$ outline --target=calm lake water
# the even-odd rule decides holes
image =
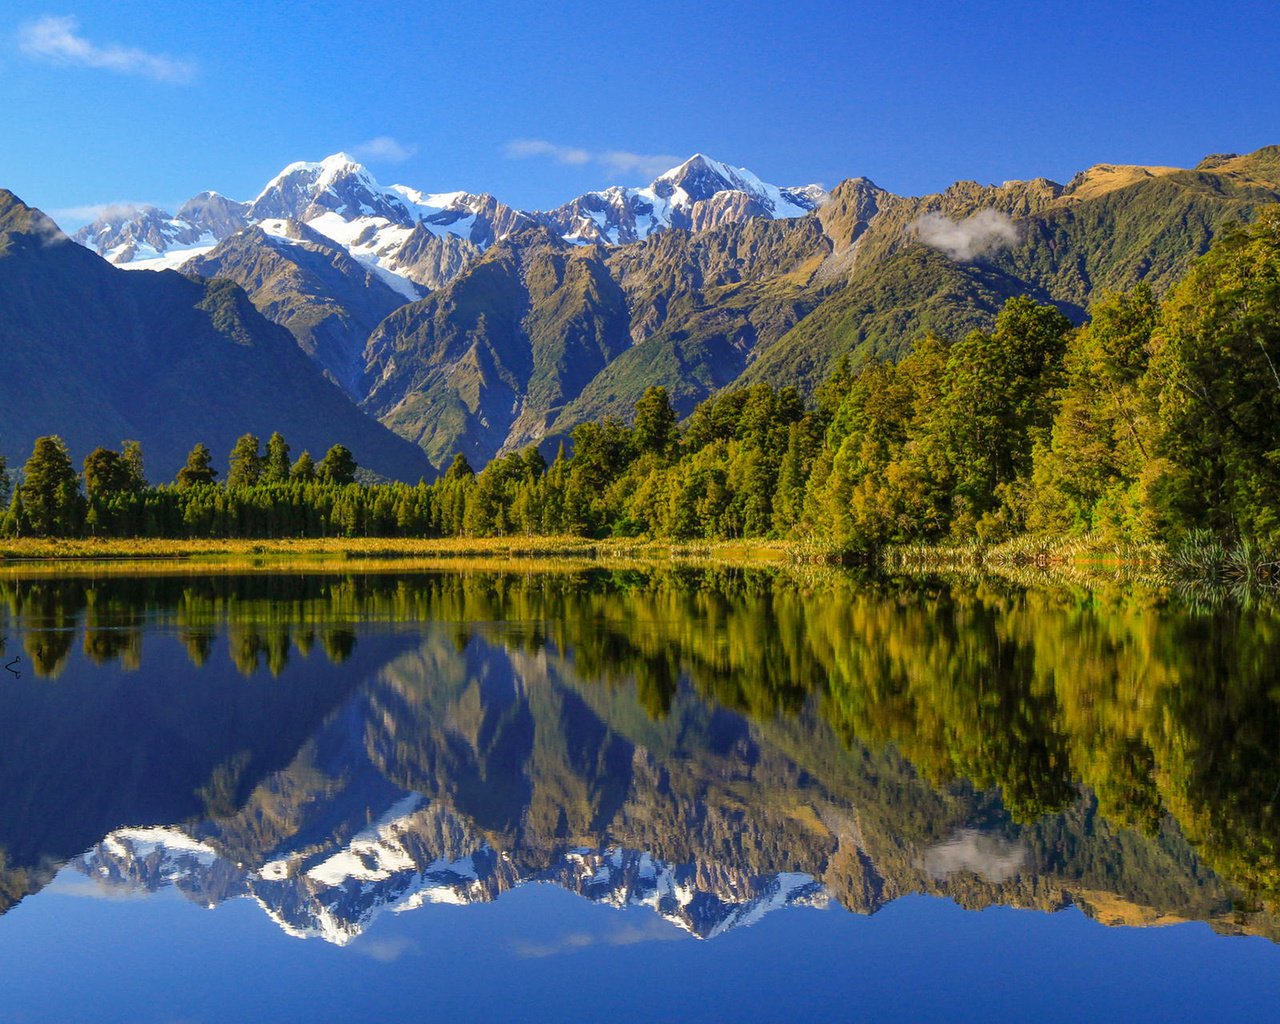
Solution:
[[[694,1021],[855,1020],[1280,1020],[1280,614],[1273,605],[1212,604],[1152,595],[1029,590],[994,582],[888,583],[760,570],[614,571],[0,577],[0,1021],[343,1021],[356,1019]]]

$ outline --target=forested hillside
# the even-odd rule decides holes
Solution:
[[[477,473],[461,453],[434,484],[365,486],[353,483],[350,453],[293,463],[284,436],[273,437],[264,457],[254,436],[237,445],[226,487],[186,469],[175,484],[150,489],[126,473],[108,485],[86,465],[87,504],[69,458],[38,449],[10,503],[3,531],[178,536],[464,536],[564,534],[696,538],[781,537],[835,552],[865,550],[888,541],[999,541],[1024,533],[1097,536],[1114,543],[1175,540],[1196,529],[1273,547],[1280,539],[1280,209],[1271,206],[1252,225],[1230,228],[1161,300],[1147,283],[1097,299],[1079,329],[1059,308],[1022,295],[1005,301],[991,330],[974,330],[953,342],[930,334],[899,360],[842,361],[809,402],[797,387],[763,383],[728,389],[701,403],[682,423],[665,387],[650,386],[635,405],[631,424],[614,417],[578,425],[549,466],[534,443],[492,461]],[[548,247],[539,270],[549,281],[569,279],[565,264],[590,258]]]

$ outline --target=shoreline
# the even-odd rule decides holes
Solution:
[[[64,568],[73,571],[90,567],[126,569],[173,568],[211,570],[230,563],[240,568],[370,568],[395,565],[449,566],[461,562],[494,564],[545,563],[600,564],[678,562],[709,562],[739,565],[781,566],[792,561],[792,547],[780,541],[659,541],[622,538],[593,539],[576,537],[504,537],[498,538],[391,539],[381,538],[177,539],[22,539],[0,542],[0,571]]]

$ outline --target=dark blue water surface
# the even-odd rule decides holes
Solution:
[[[1280,1020],[1276,792],[1280,778],[1280,618],[1268,608],[1175,603],[1141,594],[1087,595],[968,583],[888,584],[760,571],[639,570],[626,572],[178,575],[0,578],[0,629],[10,670],[0,690],[0,1021],[691,1020]]]

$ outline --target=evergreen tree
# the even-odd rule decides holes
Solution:
[[[474,471],[463,453],[458,451],[454,457],[444,476],[445,480],[450,482],[474,476]]]
[[[126,475],[126,481],[123,489],[133,492],[140,492],[148,489],[148,483],[145,476],[143,451],[140,442],[133,440],[126,440],[122,442],[121,459]]]
[[[547,464],[537,445],[530,445],[520,452],[523,475],[526,480],[534,480],[543,475],[547,469]]]
[[[268,441],[266,458],[261,477],[261,482],[268,484],[278,484],[287,482],[290,477],[291,468],[289,459],[290,447],[279,432],[273,432]]]
[[[130,482],[129,470],[118,453],[102,447],[93,450],[85,459],[83,465],[83,478],[86,497],[91,503],[108,495],[126,490]]]
[[[1197,527],[1270,544],[1280,542],[1280,294],[1280,207],[1269,207],[1252,227],[1229,232],[1210,249],[1165,301],[1160,328],[1153,334],[1149,372],[1143,386],[1158,410],[1153,456],[1164,461],[1153,467],[1146,500],[1162,533],[1176,533]]]
[[[677,415],[669,399],[667,389],[662,386],[650,386],[636,403],[633,433],[635,450],[640,454],[652,454],[664,459],[673,452],[677,441]]]
[[[341,444],[334,444],[327,452],[317,468],[317,476],[319,480],[333,484],[344,485],[354,482],[357,464],[350,450]]]
[[[211,454],[207,446],[202,443],[197,443],[189,454],[185,465],[179,472],[176,479],[177,488],[186,489],[199,485],[212,484],[217,474],[216,470],[211,466]]]
[[[308,450],[304,450],[293,465],[290,474],[292,480],[303,483],[309,483],[316,480],[316,467],[313,459]]]
[[[21,487],[15,487],[4,520],[0,525],[0,533],[7,537],[19,537],[26,536],[30,531],[21,494]]]
[[[24,466],[22,483],[19,488],[26,518],[33,533],[43,536],[73,536],[80,532],[83,514],[83,503],[78,479],[65,443],[57,436],[43,436],[36,440],[32,454]]]
[[[226,483],[227,488],[251,487],[258,483],[262,475],[264,461],[260,452],[260,442],[258,437],[250,433],[246,433],[239,438],[230,453],[228,473]]]

